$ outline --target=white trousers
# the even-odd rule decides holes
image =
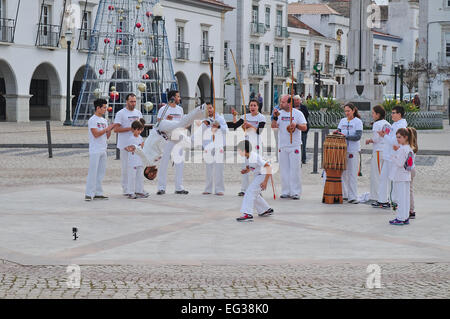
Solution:
[[[205,192],[212,193],[224,193],[225,189],[224,184],[224,163],[223,156],[216,159],[214,158],[216,149],[208,149],[204,151],[206,152],[211,151],[211,157],[208,157],[208,161],[205,160],[206,164],[206,179]],[[219,153],[221,150],[223,155],[223,149],[219,149]]]
[[[171,157],[172,151],[176,144],[176,142],[172,141],[168,141],[165,146],[159,167],[158,178],[158,190],[165,190],[167,182],[167,173],[168,167]],[[184,190],[182,183],[183,181],[183,175],[184,161],[180,161],[176,160],[178,161],[174,161],[175,171],[175,191],[180,191]],[[184,159],[184,150],[176,148],[181,152],[180,154]]]
[[[143,186],[144,182],[144,178],[143,173],[144,169],[143,166],[138,166],[136,167],[128,165],[128,190],[129,194],[134,194],[138,193],[143,194],[144,192]]]
[[[121,182],[123,193],[124,194],[129,194],[128,187],[128,154],[130,153],[123,148],[121,150],[120,148],[120,152],[121,172]]]
[[[378,200],[379,203],[385,203],[389,202],[390,185],[391,183],[389,176],[391,168],[391,161],[387,160],[383,160],[381,173],[379,179]]]
[[[343,171],[342,178],[343,198],[348,198],[349,201],[358,199],[357,184],[357,179],[359,160],[358,151],[353,153],[347,153],[347,170]]]
[[[256,176],[248,187],[245,193],[241,207],[240,213],[252,215],[255,208],[258,214],[262,213],[268,210],[270,207],[266,201],[262,198],[261,193],[261,188],[260,184],[264,181],[265,175],[261,174]]]
[[[379,182],[383,163],[382,156],[382,151],[373,151],[372,153],[371,166],[370,183],[371,181],[370,192],[370,199],[373,200],[378,200],[379,196],[378,197],[379,189]]]
[[[103,196],[102,181],[105,175],[106,169],[107,155],[106,151],[101,153],[97,153],[89,154],[89,165],[87,181],[86,188],[86,195],[91,197],[96,196]]]
[[[280,171],[281,177],[282,195],[288,195],[292,196],[296,195],[300,196],[302,192],[301,177],[301,145],[290,147],[284,147],[279,150],[279,159]]]
[[[407,182],[395,182],[394,180],[393,185],[393,196],[395,196],[392,200],[398,204],[397,210],[397,214],[396,218],[399,220],[404,221],[409,218],[410,206],[410,182],[406,181]]]

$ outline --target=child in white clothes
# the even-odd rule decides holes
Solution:
[[[133,149],[128,146],[124,149],[129,152],[128,159],[128,167],[127,165],[128,184],[127,188],[130,194],[128,196],[129,199],[144,198],[148,197],[148,193],[144,193],[143,186],[143,172],[144,170],[142,161],[140,157],[132,151]],[[143,147],[144,142],[142,136],[139,134],[143,133],[145,121],[142,119],[133,122],[131,126],[132,131],[132,135],[129,139],[128,144],[131,145]]]
[[[400,226],[409,224],[410,198],[410,193],[411,171],[414,167],[414,154],[411,147],[412,141],[411,131],[405,128],[400,128],[396,134],[397,141],[399,145],[394,145],[391,161],[391,169],[389,177],[393,182],[393,193],[395,197],[393,199],[397,204],[397,215],[395,219],[390,221],[390,225],[396,225]]]

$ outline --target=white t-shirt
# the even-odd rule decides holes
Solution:
[[[255,176],[263,174],[267,173],[264,167],[267,163],[267,161],[263,159],[261,155],[256,152],[252,151],[248,159],[248,165],[250,169],[251,172],[253,172]]]
[[[266,119],[264,115],[260,113],[259,113],[255,116],[254,116],[250,113],[249,113],[244,116],[243,114],[240,118],[244,121],[246,121],[251,125],[257,129],[260,123],[266,123]],[[258,134],[252,129],[250,130],[246,130],[245,139],[250,141],[252,144],[256,143],[258,149],[262,149],[262,142],[259,134]],[[261,129],[260,132],[261,134]]]
[[[278,132],[278,142],[280,148],[285,147],[298,146],[302,144],[301,135],[301,131],[297,129],[293,132],[292,137],[292,145],[290,142],[290,134],[287,130],[287,128],[290,124],[290,112],[285,111],[280,109],[280,114],[277,122],[279,127]],[[302,112],[296,109],[292,109],[292,119],[293,123],[298,124],[308,124]]]
[[[393,123],[390,131],[389,134],[384,136],[384,140],[383,157],[384,160],[391,160],[394,151],[393,148],[394,145],[398,145],[397,139],[396,137],[396,133],[399,128],[406,128],[407,126],[407,121],[404,119],[402,119],[398,121]]]
[[[132,111],[130,111],[126,108],[124,108],[117,113],[115,118],[114,123],[119,123],[121,126],[121,128],[129,128],[134,121],[142,118],[142,114],[139,110],[135,109]],[[130,145],[128,141],[133,134],[131,131],[119,133],[118,134],[117,148],[122,149],[125,147]]]
[[[136,153],[131,153],[130,151],[128,158],[128,166],[130,167],[134,167],[143,166],[143,163],[141,159]],[[142,144],[143,140],[143,139],[139,134],[136,138],[134,135],[132,135],[129,140],[129,145],[133,145],[138,146]]]
[[[381,131],[385,125],[391,125],[386,120],[382,119],[377,121],[373,123],[373,128],[372,130],[373,134],[372,138],[373,142],[373,151],[383,151],[384,145],[384,140],[380,135],[379,137],[378,131]]]
[[[107,148],[107,135],[106,133],[96,138],[95,138],[90,129],[95,128],[100,131],[105,129],[108,125],[107,120],[94,114],[88,121],[89,139],[89,153],[93,154],[98,153],[106,152]]]
[[[168,116],[171,115],[173,116],[173,121],[180,121],[182,118],[184,114],[183,108],[181,106],[177,105],[174,107],[172,107],[168,105],[165,106],[160,108],[158,112],[157,118],[160,119],[165,109],[168,108],[168,109],[165,114],[163,120],[167,119]]]
[[[223,116],[220,115],[216,113],[215,118],[215,120],[219,122],[220,126],[220,129],[216,131],[215,135],[214,142],[217,146],[219,146],[217,138],[218,135],[221,134],[222,138],[222,143],[221,147],[223,148],[225,146],[226,142],[226,134],[229,130],[226,122]],[[205,147],[211,143],[213,143],[213,136],[211,131],[212,123],[214,123],[214,117],[210,117],[205,119],[211,123],[210,126],[206,126],[203,122],[202,125],[202,130],[203,136],[202,140],[203,144],[203,147]],[[220,131],[221,133],[217,133]]]
[[[359,118],[355,117],[350,121],[346,118],[341,119],[340,123],[339,123],[338,127],[345,136],[351,136],[356,135],[356,131],[363,131],[363,123]],[[356,141],[353,141],[347,140],[347,151],[348,153],[352,153],[359,152],[361,149],[360,140]]]

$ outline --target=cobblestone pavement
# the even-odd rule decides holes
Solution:
[[[367,264],[319,264],[297,265],[222,266],[218,265],[198,266],[167,265],[151,266],[146,265],[142,266],[82,266],[80,288],[67,288],[68,276],[65,266],[21,266],[6,262],[0,265],[0,298],[169,298],[226,298],[249,298],[253,299],[268,298],[388,298],[403,299],[426,298],[450,298],[450,269],[447,263],[420,263],[380,264],[380,288],[368,289],[367,284]]]

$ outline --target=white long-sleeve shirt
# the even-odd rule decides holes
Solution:
[[[384,139],[383,158],[385,160],[386,160],[390,161],[394,151],[393,148],[394,145],[398,145],[396,135],[397,130],[401,128],[406,128],[407,126],[407,121],[404,119],[402,119],[398,121],[393,123],[392,127],[389,134],[384,136],[383,141]]]
[[[229,130],[226,122],[223,116],[222,116],[217,113],[216,112],[215,119],[212,117],[207,118],[203,120],[210,121],[210,125],[208,126],[203,123],[202,124],[202,144],[205,148],[208,144],[213,143],[212,123],[213,125],[214,121],[218,122],[220,126],[219,130],[216,131],[214,135],[215,137],[214,142],[215,144],[217,140],[216,140],[218,136],[222,136],[222,147],[224,147],[226,143],[226,134]]]
[[[373,130],[372,128],[373,136],[372,138],[373,142],[373,151],[383,151],[384,147],[384,138],[381,137],[378,133],[378,132],[382,130],[385,125],[390,125],[387,121],[383,119],[384,120],[379,120],[373,123]]]
[[[392,164],[390,173],[389,177],[392,181],[396,182],[411,181],[411,172],[405,169],[405,163],[408,158],[408,154],[410,153],[414,154],[410,146],[408,145],[400,145],[400,147],[397,151],[393,151],[391,159]]]

